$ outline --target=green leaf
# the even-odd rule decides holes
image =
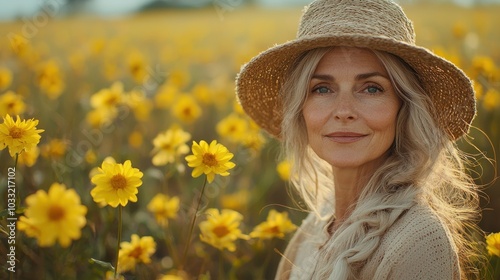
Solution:
[[[112,264],[108,262],[101,261],[93,258],[92,257],[89,261],[90,264],[96,264],[103,268],[105,268],[107,270],[114,270],[114,268]]]

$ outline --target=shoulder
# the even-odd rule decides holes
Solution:
[[[428,207],[420,205],[416,205],[411,208],[394,223],[382,237],[379,247],[368,262],[366,266],[369,270],[375,270],[381,277],[373,279],[459,279],[459,274],[458,256],[451,236],[446,226],[432,210]],[[375,266],[372,264],[379,263]]]

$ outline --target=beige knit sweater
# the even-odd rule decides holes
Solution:
[[[453,280],[460,279],[460,273],[457,254],[448,232],[434,213],[425,206],[416,205],[411,208],[399,219],[390,228],[383,236],[378,248],[367,261],[360,272],[360,279],[379,280]],[[326,230],[326,221],[319,220],[315,214],[309,214],[290,242],[280,263],[276,276],[276,280],[308,280],[312,278],[319,247],[330,237]],[[335,270],[329,279],[335,280]]]

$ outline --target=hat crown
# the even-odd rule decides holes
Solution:
[[[321,36],[357,35],[375,37],[386,37],[413,45],[415,45],[415,35],[412,23],[407,17],[399,5],[391,1],[385,0],[318,0],[311,3],[306,9],[301,19],[297,36],[298,38],[314,36],[314,37]]]

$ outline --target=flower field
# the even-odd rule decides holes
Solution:
[[[268,47],[294,38],[301,9],[268,9],[222,5],[213,5],[205,9],[151,11],[120,18],[102,18],[85,15],[58,17],[56,10],[41,10],[39,14],[18,21],[0,23],[0,110],[0,195],[1,279],[272,279],[288,240],[305,215],[299,200],[288,186],[288,163],[279,159],[279,145],[246,117],[235,98],[234,79],[242,64]],[[500,150],[500,35],[500,7],[462,8],[448,5],[444,16],[436,6],[408,4],[404,9],[415,24],[418,43],[456,63],[475,81],[478,113],[469,137],[457,143],[471,155],[471,174],[484,189],[482,229],[489,234],[500,231],[500,182],[494,180],[499,170],[495,161],[495,152]],[[500,237],[492,234],[486,243],[486,236],[478,236],[478,244],[500,271]]]

